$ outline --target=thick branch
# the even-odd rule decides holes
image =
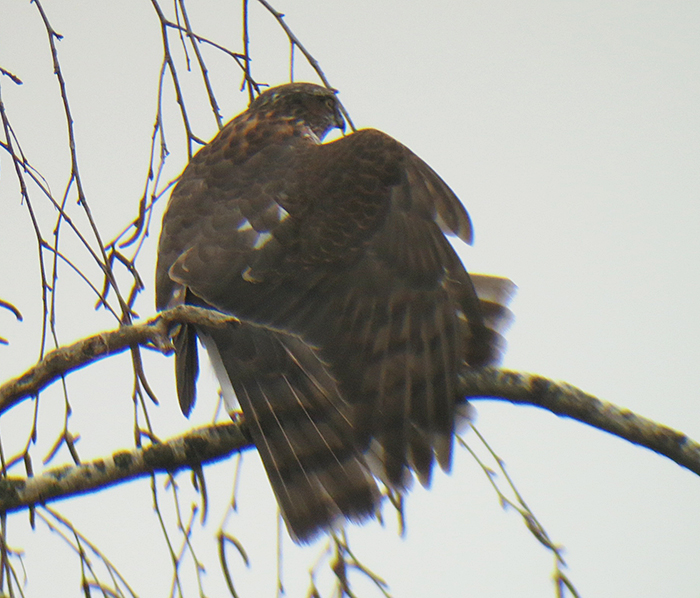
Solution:
[[[461,376],[461,393],[467,399],[497,399],[544,408],[556,414],[572,418],[649,449],[700,475],[700,445],[681,433],[596,398],[568,384],[556,382],[534,375],[490,368],[465,369]],[[200,429],[170,441],[143,449],[117,453],[110,458],[79,466],[50,471],[37,478],[7,478],[0,481],[0,512],[18,509],[50,500],[91,491],[129,479],[159,471],[172,471],[185,467],[194,467],[206,462],[227,457],[231,452],[251,446],[242,424],[227,424]],[[32,396],[63,375],[109,355],[115,354],[137,345],[151,346],[165,352],[171,350],[170,331],[175,324],[183,322],[211,326],[220,326],[237,320],[214,311],[190,306],[181,306],[165,312],[144,324],[124,326],[117,330],[96,335],[53,351],[21,376],[0,386],[0,414],[26,398]]]
[[[34,478],[0,478],[0,512],[14,511],[34,505],[98,490],[124,481],[158,472],[170,472],[222,459],[237,451],[253,447],[243,420],[236,423],[221,424],[200,428],[168,441],[145,448],[118,452],[108,458],[81,465],[54,469]],[[647,447],[695,473],[700,475],[700,445],[682,434],[589,395],[571,385],[556,382],[537,376],[492,368],[466,369],[461,380],[463,394],[470,400],[487,398],[537,406],[612,433],[627,441]]]
[[[124,326],[114,331],[104,332],[50,352],[39,362],[19,377],[11,380],[0,386],[0,415],[24,399],[34,395],[63,375],[106,357],[122,352],[133,346],[142,345],[152,346],[165,353],[172,349],[169,334],[171,327],[177,323],[190,323],[211,326],[221,326],[236,319],[212,310],[183,305],[161,313],[156,317],[143,324]]]
[[[568,417],[615,435],[629,442],[643,446],[670,459],[700,476],[700,444],[679,432],[638,415],[628,410],[600,400],[567,383],[557,382],[535,375],[490,368],[464,370],[461,378],[463,395],[468,399],[485,399],[506,400],[514,403],[532,405],[546,409],[558,415]]]
[[[109,457],[76,466],[69,466],[52,469],[37,477],[21,478],[0,478],[0,512],[5,513],[98,490],[125,481],[159,472],[173,472],[186,467],[195,467],[227,457],[232,453],[253,446],[242,423],[229,423],[204,427],[167,441],[144,448],[117,452]]]

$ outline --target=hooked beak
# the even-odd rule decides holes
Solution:
[[[337,103],[335,111],[334,126],[341,130],[344,134],[346,124],[344,117],[342,113],[341,108],[339,103]]]

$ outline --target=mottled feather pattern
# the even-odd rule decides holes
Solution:
[[[502,334],[513,284],[503,278],[469,276],[444,234],[455,234],[468,243],[473,239],[470,218],[453,192],[428,165],[397,141],[375,129],[362,130],[329,143],[319,143],[330,128],[344,124],[333,91],[300,82],[267,90],[194,156],[172,194],[163,222],[157,272],[157,304],[160,309],[181,301],[212,307],[237,316],[242,322],[223,330],[182,327],[176,341],[176,370],[180,403],[187,414],[194,401],[197,362],[195,333],[203,338],[224,385],[234,389],[292,537],[302,543],[346,518],[359,521],[373,514],[380,496],[372,473],[397,490],[407,489],[413,472],[428,486],[435,461],[445,470],[450,468],[455,417],[457,374],[462,364],[480,365],[497,362],[503,350]]]

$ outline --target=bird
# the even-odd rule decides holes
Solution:
[[[512,314],[507,306],[516,286],[505,277],[469,275],[447,237],[454,236],[471,245],[473,238],[471,219],[459,199],[431,167],[394,138],[374,128],[361,129],[328,142],[323,140],[333,128],[345,132],[345,122],[336,90],[311,83],[293,82],[266,89],[191,158],[174,188],[164,213],[156,269],[156,307],[161,311],[184,303],[214,309],[237,318],[223,328],[181,324],[174,334],[176,384],[181,410],[188,416],[195,402],[199,360],[197,338],[207,350],[230,414],[240,408],[263,463],[291,538],[304,544],[348,521],[361,522],[377,514],[381,484],[397,492],[406,492],[415,477],[428,487],[435,464],[450,470],[454,433],[462,412],[457,379],[461,368],[498,364],[504,350],[503,331]]]

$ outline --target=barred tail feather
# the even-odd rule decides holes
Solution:
[[[348,407],[338,391],[337,384],[315,350],[295,336],[250,324],[242,324],[225,330],[208,330],[240,404],[255,444],[258,449],[291,537],[298,542],[309,542],[320,531],[333,527],[344,517],[353,521],[360,521],[374,514],[379,497],[376,483],[355,440]]]
[[[499,364],[505,352],[506,342],[503,335],[513,320],[513,314],[507,306],[515,294],[517,288],[515,284],[507,278],[478,274],[469,274],[478,298],[483,320],[483,325],[475,326],[473,322],[464,322],[463,331],[467,340],[465,360],[468,365],[476,366],[493,365]]]

